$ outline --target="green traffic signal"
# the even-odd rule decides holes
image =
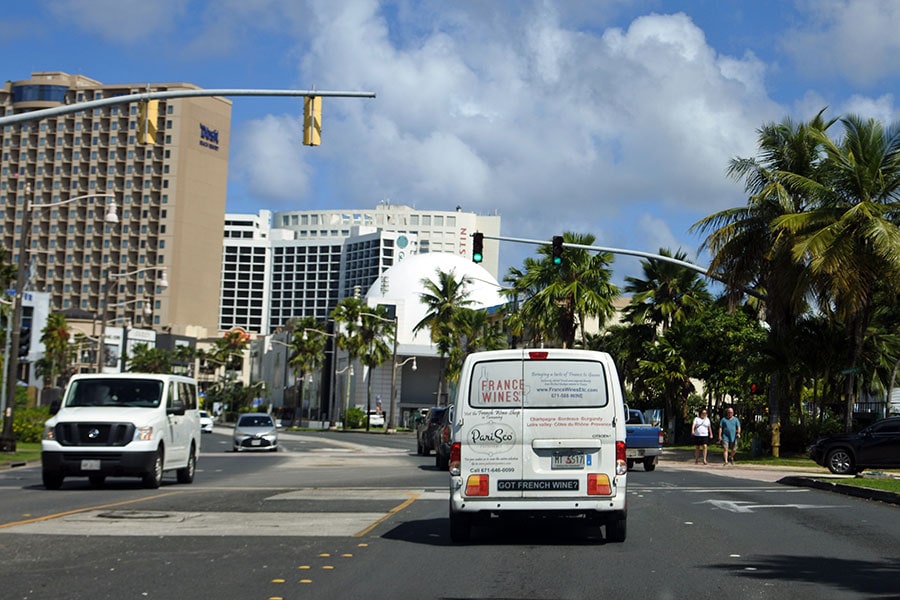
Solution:
[[[554,265],[558,265],[562,264],[563,240],[563,236],[554,236],[552,239],[552,261]]]
[[[483,234],[479,232],[473,233],[473,249],[472,258],[474,263],[481,263],[483,260]]]

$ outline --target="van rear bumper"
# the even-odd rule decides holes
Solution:
[[[140,476],[152,470],[156,457],[157,451],[124,452],[72,451],[66,452],[42,451],[42,468],[46,471],[55,471],[65,476],[88,476],[93,475],[116,476]]]
[[[579,515],[596,516],[606,513],[612,513],[624,515],[627,509],[627,504],[624,494],[620,494],[614,497],[594,498],[579,497],[575,498],[536,498],[532,497],[514,498],[492,498],[488,497],[468,498],[463,498],[461,494],[453,493],[450,500],[451,511],[463,513],[489,513],[493,514],[508,513],[530,513],[553,514],[560,516],[575,516]]]

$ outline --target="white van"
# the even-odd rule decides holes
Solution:
[[[42,442],[42,458],[43,482],[47,489],[59,489],[65,477],[88,477],[94,487],[101,487],[107,476],[136,476],[142,478],[145,488],[159,488],[164,471],[176,470],[178,483],[192,483],[201,440],[196,381],[188,377],[160,374],[125,373],[111,374],[76,375],[70,380],[57,411],[45,424]]]
[[[626,536],[626,463],[624,402],[617,370],[610,356],[601,352],[561,349],[516,349],[474,353],[466,357],[453,409],[453,440],[450,458],[450,538],[456,542],[469,540],[472,525],[479,519],[501,514],[577,516],[594,525],[605,525],[605,539],[622,543]]]

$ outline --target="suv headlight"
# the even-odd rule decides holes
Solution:
[[[55,426],[51,426],[45,425],[42,436],[42,440],[55,440]]]

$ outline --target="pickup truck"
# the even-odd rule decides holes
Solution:
[[[647,423],[643,414],[640,410],[627,408],[626,412],[627,416],[626,427],[626,460],[628,469],[633,468],[635,461],[642,461],[645,471],[653,471],[656,467],[661,454],[664,440],[664,432],[660,427]]]

